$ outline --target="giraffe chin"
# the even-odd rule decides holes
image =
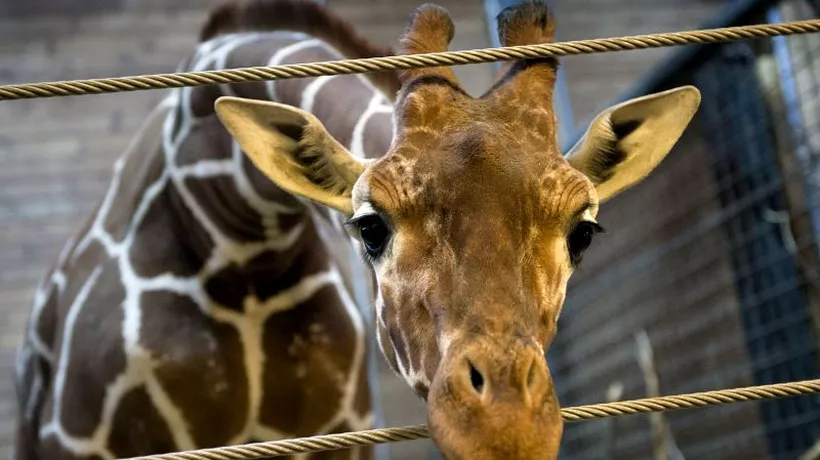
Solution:
[[[563,428],[563,420],[543,353],[534,347],[511,343],[501,346],[488,340],[477,340],[459,347],[451,347],[432,383],[427,400],[427,419],[432,438],[446,460],[553,460],[557,459]]]

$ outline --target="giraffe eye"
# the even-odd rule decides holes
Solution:
[[[384,219],[379,214],[368,214],[356,220],[355,224],[358,229],[367,254],[373,258],[379,257],[383,251],[390,236],[390,231]]]
[[[583,221],[578,224],[568,236],[567,243],[571,261],[572,264],[577,266],[580,263],[583,252],[590,246],[593,235],[605,231],[602,227],[595,222],[587,221]]]

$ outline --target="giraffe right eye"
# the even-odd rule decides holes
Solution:
[[[356,220],[355,224],[358,228],[363,244],[368,255],[373,258],[378,257],[383,251],[390,237],[390,231],[387,224],[381,216],[377,214],[370,214],[362,217]]]

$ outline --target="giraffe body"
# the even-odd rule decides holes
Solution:
[[[364,157],[385,151],[391,138],[390,104],[365,77],[349,76],[230,86],[175,89],[152,113],[123,157],[117,161],[108,191],[84,228],[72,239],[38,289],[28,331],[18,354],[17,381],[20,415],[15,458],[21,460],[106,459],[369,428],[373,419],[367,369],[366,325],[371,294],[363,267],[338,215],[282,192],[253,166],[214,115],[214,101],[222,94],[280,101],[310,110],[332,125],[339,141]],[[211,34],[183,64],[179,70],[205,70],[344,58],[329,41],[296,31],[239,30]],[[370,450],[317,453],[308,458],[366,458]],[[208,27],[218,26],[222,11],[214,14]]]

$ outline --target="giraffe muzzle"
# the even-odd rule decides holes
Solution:
[[[428,419],[434,440],[446,458],[478,460],[486,459],[539,460],[556,459],[563,427],[562,418],[543,351],[537,347],[515,340],[507,342],[478,337],[450,347],[434,379],[428,399]]]

